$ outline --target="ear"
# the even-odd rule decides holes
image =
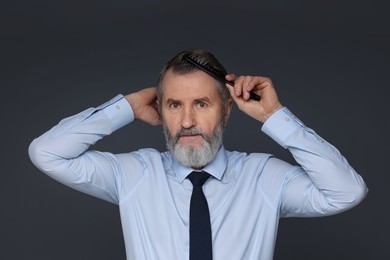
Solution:
[[[159,100],[156,99],[154,108],[155,108],[159,115],[161,120],[162,120],[162,109],[161,109]]]
[[[225,128],[230,117],[231,112],[233,103],[233,99],[231,98],[229,98],[227,102],[226,113],[225,112],[224,123]]]

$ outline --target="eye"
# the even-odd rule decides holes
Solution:
[[[206,108],[207,106],[207,104],[205,102],[201,101],[199,101],[197,105],[198,105],[199,108]]]
[[[170,108],[175,109],[179,108],[180,106],[181,105],[177,102],[172,102],[169,106]]]

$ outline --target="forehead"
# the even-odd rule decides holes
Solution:
[[[162,81],[162,88],[163,100],[172,99],[180,100],[193,98],[195,99],[203,97],[207,97],[213,100],[219,100],[219,94],[217,88],[217,81],[206,73],[202,71],[196,71],[188,73],[183,74],[179,74],[169,70],[164,77]]]

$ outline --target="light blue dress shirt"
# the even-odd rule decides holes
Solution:
[[[362,179],[335,148],[320,137],[290,113],[286,107],[271,115],[261,129],[283,147],[289,149],[299,166],[294,166],[275,158],[268,154],[258,153],[249,154],[238,152],[230,152],[221,147],[214,161],[203,169],[212,175],[203,187],[210,208],[213,248],[213,260],[272,259],[273,255],[279,217],[305,217],[330,215],[344,211],[356,205],[365,197],[367,189]],[[89,150],[90,145],[135,119],[130,105],[123,96],[119,95],[108,102],[96,108],[90,108],[74,116],[64,119],[56,126],[32,142],[29,148],[30,159],[42,171],[53,178],[75,189],[119,205],[126,250],[127,259],[143,259],[184,260],[189,258],[189,207],[192,185],[185,177],[193,170],[178,163],[169,152],[161,153],[153,149],[142,149],[131,153],[117,154]]]

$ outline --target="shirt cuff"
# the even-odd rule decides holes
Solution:
[[[102,110],[107,116],[111,122],[112,123],[111,128],[112,132],[113,132],[133,121],[134,121],[134,114],[132,109],[129,103],[123,95],[117,95],[116,97],[98,107],[98,109],[102,109]]]
[[[285,142],[288,138],[291,135],[298,129],[304,127],[304,124],[296,117],[293,114],[290,110],[285,107],[275,112],[263,125],[261,130],[275,141],[280,145],[285,148],[287,148]]]

